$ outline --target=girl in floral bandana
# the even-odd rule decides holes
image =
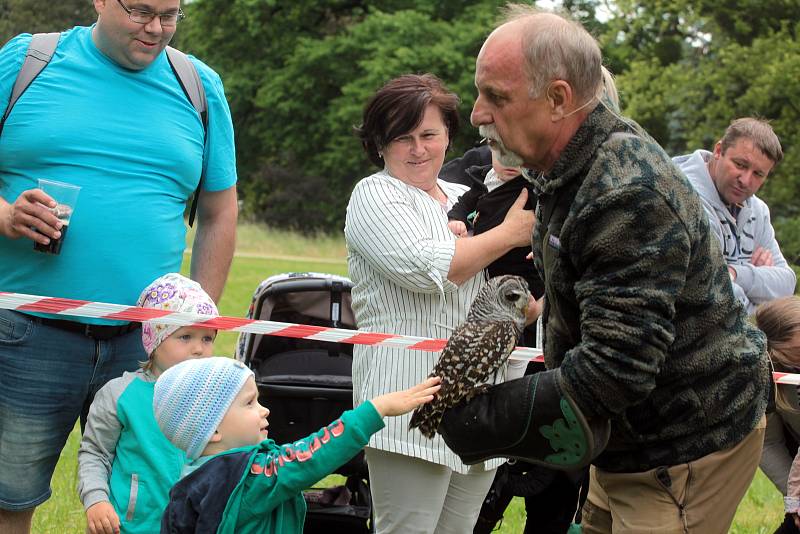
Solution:
[[[143,322],[142,327],[142,341],[149,360],[142,362],[140,370],[109,381],[97,394],[92,404],[78,454],[79,468],[78,490],[86,512],[88,530],[91,534],[106,533],[150,533],[160,531],[161,516],[168,501],[168,491],[179,478],[185,459],[185,453],[174,447],[163,435],[157,425],[153,413],[153,394],[155,380],[167,369],[185,360],[211,356],[216,333],[214,329]],[[139,307],[175,312],[182,312],[213,317],[219,315],[215,303],[197,283],[176,273],[170,273],[155,280],[142,292],[137,303]]]

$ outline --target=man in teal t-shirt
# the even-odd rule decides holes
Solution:
[[[233,253],[237,212],[235,156],[231,118],[219,76],[200,61],[190,57],[200,76],[208,101],[208,134],[170,67],[164,51],[182,17],[179,0],[93,0],[99,16],[95,25],[63,31],[53,59],[20,97],[6,121],[0,140],[0,291],[133,305],[142,287],[161,274],[180,270],[185,244],[184,210],[204,171],[191,274],[215,300],[221,295]],[[49,482],[63,445],[78,416],[85,416],[94,393],[108,380],[146,360],[135,323],[70,316],[69,309],[59,316],[0,310],[0,414],[0,532],[28,532],[34,508],[50,496]],[[51,210],[52,199],[36,187],[41,177],[82,187],[60,255],[34,251],[34,244],[57,238],[62,229]],[[5,109],[12,87],[26,55],[31,36],[23,33],[9,41],[0,51],[0,110]]]

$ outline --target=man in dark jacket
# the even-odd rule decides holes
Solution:
[[[636,124],[622,117],[597,99],[602,92],[601,55],[596,42],[579,24],[523,6],[511,6],[506,21],[489,36],[478,56],[476,74],[477,98],[471,118],[505,165],[522,165],[540,196],[533,238],[533,257],[545,283],[545,359],[555,391],[572,401],[587,420],[611,420],[611,434],[607,447],[593,462],[588,500],[584,508],[584,532],[726,532],[755,472],[762,448],[768,379],[764,336],[747,322],[745,311],[734,296],[729,277],[697,194],[660,147]],[[470,405],[492,402],[492,393],[477,397]],[[541,432],[534,424],[529,432]]]

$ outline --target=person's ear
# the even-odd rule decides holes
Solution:
[[[567,108],[572,103],[573,95],[572,89],[566,81],[562,80],[554,80],[548,87],[546,91],[546,98],[550,109],[551,121],[557,122],[563,119],[568,113]]]
[[[220,442],[222,438],[222,436],[218,429],[216,430],[210,439],[208,443],[213,443]]]
[[[715,145],[713,152],[713,155],[716,160],[719,160],[722,154],[722,146],[721,141],[718,141]]]

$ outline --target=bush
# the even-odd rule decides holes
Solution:
[[[268,226],[293,230],[306,234],[341,232],[343,216],[349,197],[349,191],[341,191],[322,176],[305,175],[300,170],[292,170],[273,164],[265,164],[242,183],[243,218],[268,224]]]

